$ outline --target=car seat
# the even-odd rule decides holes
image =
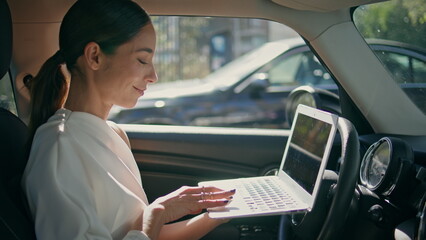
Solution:
[[[7,109],[0,108],[0,239],[35,239],[34,226],[27,212],[26,203],[21,187],[21,177],[27,161],[26,154],[26,144],[28,137],[28,130],[26,125],[16,116]],[[12,51],[12,23],[10,10],[6,0],[0,0],[0,79],[7,73],[10,66]]]

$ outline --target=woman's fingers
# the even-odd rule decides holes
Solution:
[[[212,186],[201,186],[200,188],[205,191],[208,192],[229,192],[234,191],[235,193],[235,189],[223,189]]]
[[[236,190],[234,189],[229,190],[225,190],[212,186],[208,186],[192,187],[184,186],[179,189],[175,192],[177,195],[185,198],[189,200],[198,201],[222,200],[224,201],[227,200],[232,199],[232,195],[234,195]]]
[[[212,199],[229,198],[236,193],[236,189],[224,190],[216,187],[210,186],[202,186],[202,192],[204,192],[204,195],[207,196],[207,199]]]
[[[214,200],[206,200],[199,203],[201,208],[204,209],[217,207],[226,206],[230,201],[231,200],[223,199],[218,199]]]
[[[200,208],[204,209],[208,208],[219,207],[227,205],[232,198],[233,197],[231,196],[235,194],[235,189],[230,190],[226,191],[220,190],[222,191],[216,191],[219,189],[215,188],[214,189],[210,188],[204,188],[199,197],[200,198],[199,203]],[[207,190],[215,190],[211,192]]]
[[[200,186],[200,188],[204,189],[206,191],[213,192],[217,192],[224,191],[224,189],[221,189],[214,186]]]
[[[187,194],[194,194],[204,192],[224,192],[232,190],[230,189],[223,189],[212,186],[202,186],[194,187],[184,186],[174,192],[177,192]]]
[[[227,200],[232,199],[232,195],[236,194],[235,193],[235,189],[233,189],[233,190],[213,192],[206,191],[206,190],[201,192],[200,194],[194,194],[194,196],[198,197],[200,201],[205,201],[223,199]]]

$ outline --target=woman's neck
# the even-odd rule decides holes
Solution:
[[[70,85],[68,96],[66,101],[64,107],[72,111],[84,112],[92,114],[102,119],[106,120],[108,117],[112,105],[106,104],[105,102],[97,91],[95,87],[86,81],[81,81],[81,79],[72,79]]]

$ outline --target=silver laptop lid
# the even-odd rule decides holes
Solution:
[[[302,105],[299,105],[296,112],[291,131],[283,156],[278,176],[291,184],[291,188],[311,209],[313,205],[318,191],[331,149],[336,131],[337,120],[337,116],[323,111]]]

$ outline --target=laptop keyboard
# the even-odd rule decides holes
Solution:
[[[241,196],[243,200],[247,205],[250,210],[254,212],[260,211],[273,210],[283,210],[296,207],[298,205],[296,201],[291,197],[271,179],[264,179],[260,178],[255,180],[245,181],[238,183],[244,190],[240,192]]]

